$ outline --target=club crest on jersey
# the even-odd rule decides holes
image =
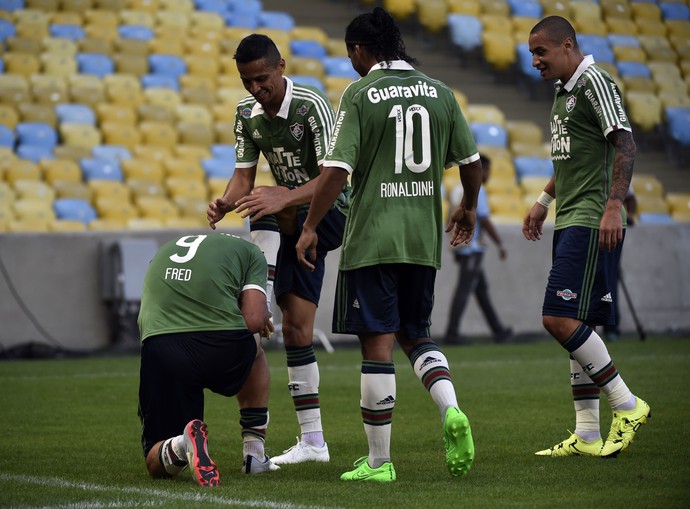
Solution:
[[[249,108],[243,108],[240,112],[241,116],[244,118],[250,118],[251,116],[251,109]]]
[[[295,110],[296,113],[302,116],[305,116],[308,111],[308,108],[305,106],[303,105],[301,106]]]
[[[569,96],[566,100],[566,110],[569,114],[573,110],[576,104],[577,99],[576,96],[572,95],[573,96]]]
[[[294,138],[298,141],[302,139],[304,132],[304,128],[303,124],[297,123],[293,123],[295,124],[290,125],[290,131]]]

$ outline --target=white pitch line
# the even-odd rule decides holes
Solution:
[[[61,488],[70,488],[93,492],[116,492],[122,494],[128,494],[147,497],[156,497],[173,501],[194,502],[203,502],[218,505],[244,507],[278,509],[326,509],[325,506],[311,506],[286,502],[280,502],[268,500],[254,499],[244,500],[213,495],[209,493],[196,492],[192,493],[177,493],[155,489],[101,485],[90,483],[70,481],[55,477],[42,477],[0,473],[0,481],[4,481]],[[62,507],[57,505],[45,507],[55,508]],[[102,507],[109,507],[106,502]],[[115,507],[128,507],[126,506],[111,506]]]

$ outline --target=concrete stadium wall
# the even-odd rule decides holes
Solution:
[[[151,238],[158,244],[185,232],[166,231],[162,232],[103,232],[47,234],[0,234],[0,348],[5,349],[26,343],[43,344],[81,351],[107,348],[110,342],[109,315],[102,291],[101,247],[123,238]],[[638,225],[628,232],[623,257],[624,279],[637,314],[648,332],[667,332],[690,331],[690,225]],[[493,246],[489,247],[485,262],[492,296],[503,321],[520,334],[543,334],[540,315],[544,288],[549,268],[552,233],[549,229],[540,242],[525,241],[517,225],[497,225],[508,251],[508,260],[500,261]],[[445,330],[449,303],[456,285],[457,271],[450,248],[443,252],[443,267],[437,277],[432,333],[433,337],[441,337]],[[353,337],[330,334],[330,328],[338,253],[329,255],[321,305],[317,314],[316,327],[327,333],[332,343],[352,341]],[[475,303],[471,301],[462,323],[462,333],[478,336],[488,335],[489,331]],[[623,332],[635,332],[630,308],[620,292],[621,325]]]

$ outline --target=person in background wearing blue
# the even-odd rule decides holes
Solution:
[[[444,343],[452,345],[465,344],[469,341],[459,333],[459,326],[470,297],[473,293],[492,332],[494,341],[498,343],[506,342],[512,335],[512,329],[504,326],[498,316],[490,297],[488,285],[483,266],[485,248],[482,242],[481,235],[485,232],[499,249],[499,256],[501,260],[505,260],[507,254],[499,235],[490,219],[489,205],[486,191],[484,187],[490,175],[491,161],[484,155],[480,153],[480,160],[482,164],[482,186],[479,192],[477,210],[477,223],[474,237],[469,244],[462,244],[455,249],[454,256],[460,267],[457,284],[449,314]],[[451,208],[461,202],[463,189],[461,184],[453,188],[450,200]]]

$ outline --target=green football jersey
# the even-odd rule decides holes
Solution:
[[[556,211],[555,228],[560,229],[572,226],[583,226],[598,229],[612,185],[612,173],[615,150],[605,137],[612,131],[619,129],[631,130],[620,91],[608,73],[594,64],[593,58],[587,55],[567,84],[558,86],[551,112],[551,157],[553,162],[556,193]],[[622,206],[623,226],[626,224],[625,208]]]
[[[440,268],[444,220],[442,213],[442,176],[445,168],[467,164],[479,158],[472,133],[451,90],[441,82],[430,78],[402,61],[393,61],[390,65],[379,63],[364,77],[350,85],[342,96],[333,134],[324,166],[343,168],[351,174],[352,187],[351,208],[346,225],[340,261],[341,271],[372,265],[388,263],[410,263]]]
[[[267,263],[261,251],[256,245],[233,235],[222,233],[205,235],[189,235],[169,242],[162,246],[151,261],[144,280],[142,299],[138,321],[142,340],[154,335],[193,331],[246,330],[247,326],[239,307],[239,300],[241,292],[252,288],[265,292],[267,280]]]
[[[302,186],[320,174],[319,167],[323,162],[328,144],[333,128],[334,115],[331,103],[323,93],[311,86],[295,84],[288,78],[284,78],[286,83],[286,94],[277,116],[272,118],[265,114],[262,106],[251,95],[239,102],[236,113],[235,129],[236,141],[236,168],[248,168],[257,164],[261,152],[266,159],[277,185],[291,187]],[[344,189],[336,204],[341,211],[346,212],[348,207],[349,183]]]

